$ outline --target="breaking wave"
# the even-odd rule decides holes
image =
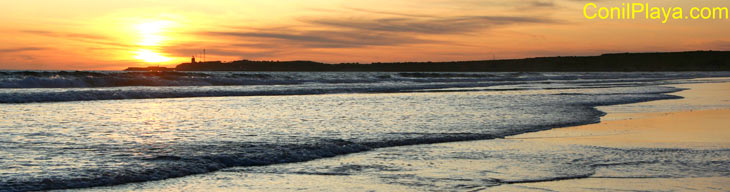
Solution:
[[[136,86],[218,86],[241,85],[279,85],[313,83],[367,83],[390,82],[454,82],[497,81],[536,81],[559,80],[619,79],[636,81],[644,79],[649,80],[680,78],[687,78],[711,75],[725,76],[728,74],[716,73],[582,73],[525,73],[521,72],[467,73],[430,73],[418,72],[402,73],[380,72],[132,72],[110,71],[0,71],[0,88],[86,88]]]
[[[131,99],[201,97],[276,95],[299,95],[345,93],[381,93],[388,92],[437,91],[437,89],[503,86],[500,90],[551,89],[572,88],[579,84],[578,88],[589,88],[614,86],[634,86],[638,84],[652,85],[662,81],[697,77],[730,76],[729,73],[557,73],[430,73],[342,72],[325,73],[321,72],[138,72],[62,71],[0,71],[0,103],[56,102]],[[455,91],[468,91],[463,89]]]

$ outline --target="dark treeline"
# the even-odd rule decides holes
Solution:
[[[598,56],[552,57],[546,57],[519,59],[472,61],[437,62],[411,62],[389,63],[355,64],[351,63],[333,64],[328,64],[309,61],[254,61],[244,60],[227,63],[217,62],[191,63],[184,63],[177,66],[174,70],[181,71],[368,71],[401,72],[407,71],[418,72],[512,72],[516,71],[535,72],[557,72],[626,71],[730,71],[730,51],[694,51],[692,52],[645,53],[628,53],[606,54]]]

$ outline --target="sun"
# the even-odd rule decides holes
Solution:
[[[134,58],[150,63],[165,62],[172,60],[171,58],[165,56],[161,53],[157,51],[160,47],[165,45],[165,41],[171,40],[168,33],[169,29],[176,23],[166,20],[145,20],[133,25],[138,37],[136,44],[141,47],[138,50],[134,51]]]
[[[135,52],[135,54],[134,58],[147,62],[152,63],[162,62],[166,62],[171,60],[171,58],[164,56],[161,54],[157,52],[151,50],[145,49],[139,49],[139,50]]]
[[[141,23],[137,24],[135,27],[140,33],[147,34],[152,34],[162,32],[164,28],[168,27],[172,22],[170,21],[162,20],[159,20],[155,21],[148,21]]]
[[[162,42],[168,39],[165,33],[175,22],[164,20],[156,20],[154,21],[148,21],[137,24],[134,27],[139,35],[139,40],[136,44],[143,46],[158,46],[162,44]]]

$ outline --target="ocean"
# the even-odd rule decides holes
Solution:
[[[483,178],[486,183],[511,183],[582,177],[596,168],[613,165],[630,167],[636,164],[620,164],[623,159],[642,159],[649,164],[675,163],[682,166],[676,170],[657,170],[647,166],[649,176],[688,175],[730,176],[730,149],[706,150],[633,150],[590,148],[576,154],[572,150],[549,148],[520,149],[494,154],[470,153],[468,149],[456,147],[432,147],[439,144],[458,141],[490,140],[523,133],[599,122],[604,113],[595,107],[667,99],[681,99],[670,94],[681,90],[670,85],[714,81],[694,79],[705,77],[730,77],[729,72],[579,73],[451,73],[319,72],[127,72],[105,71],[0,71],[0,191],[21,191],[84,188],[160,180],[232,169],[269,172],[299,170],[280,168],[288,163],[327,159],[377,150],[393,150],[386,159],[434,158],[440,154],[454,154],[470,159],[485,161],[502,171],[508,167],[516,170],[507,180]],[[345,167],[337,170],[328,166],[324,174],[347,174],[360,171],[388,172],[389,168]],[[459,180],[425,181],[443,184],[446,190],[458,188]],[[541,156],[541,150],[557,150],[561,156]],[[535,165],[541,165],[535,174],[518,174]],[[429,151],[410,150],[398,152],[400,145]],[[581,159],[570,166],[566,167],[565,159]],[[509,147],[512,141],[504,140],[495,143]]]

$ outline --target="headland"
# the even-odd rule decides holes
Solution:
[[[398,62],[362,64],[358,63],[346,63],[332,64],[310,61],[262,61],[242,60],[230,62],[224,62],[218,61],[182,63],[173,68],[156,67],[140,68],[129,68],[125,71],[300,71],[345,72],[349,71],[382,72],[624,72],[641,71],[645,72],[660,71],[730,71],[730,51],[693,51],[687,52],[635,53],[613,53],[596,56],[572,56],[542,57],[518,59],[463,61],[435,62]]]

